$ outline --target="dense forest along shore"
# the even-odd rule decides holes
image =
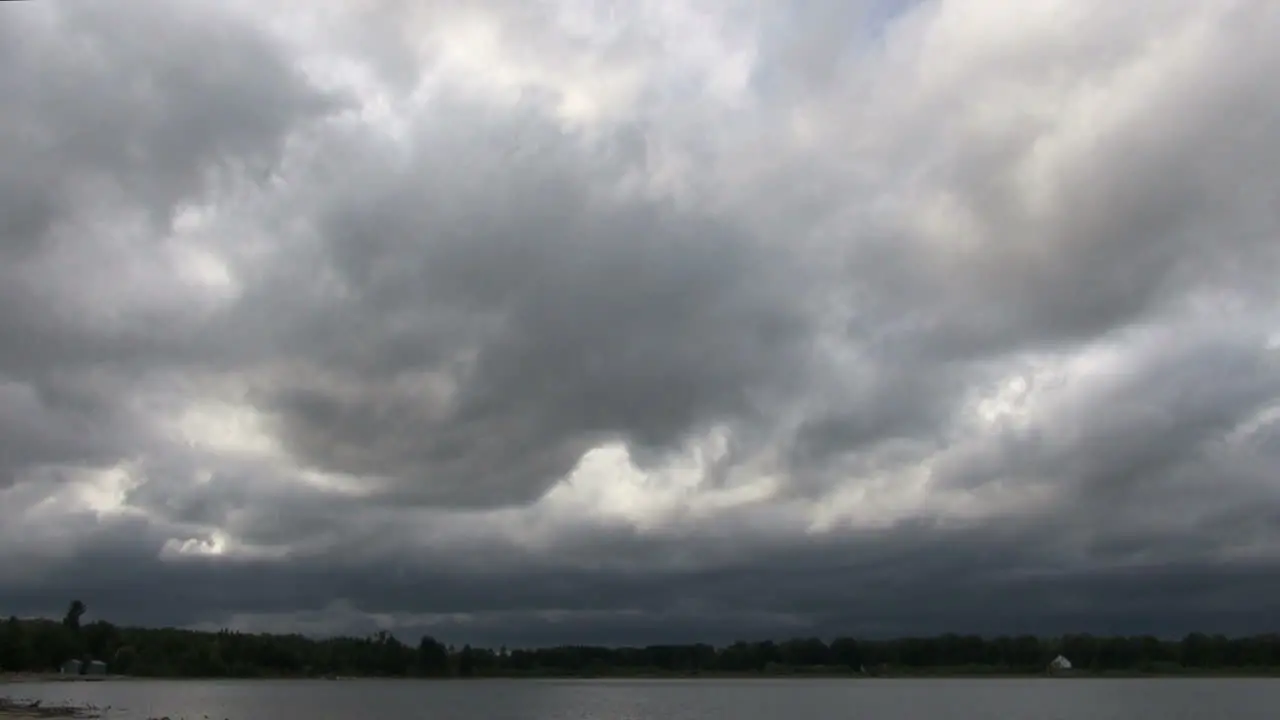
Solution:
[[[1088,635],[989,637],[953,634],[895,639],[836,638],[828,641],[815,637],[733,643],[719,647],[703,643],[653,645],[642,647],[567,646],[515,649],[448,645],[428,635],[411,644],[385,631],[362,637],[313,638],[297,634],[255,634],[226,630],[211,632],[169,628],[123,627],[102,620],[81,624],[87,608],[77,600],[62,620],[10,618],[0,624],[0,680],[107,680],[125,677],[172,678],[313,678],[396,677],[437,678],[502,677],[878,677],[1055,675],[1064,676],[1280,676],[1280,633],[1240,637],[1191,633],[1177,640],[1152,637],[1104,637]]]

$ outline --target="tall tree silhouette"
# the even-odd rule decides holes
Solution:
[[[74,631],[79,631],[80,627],[80,618],[86,613],[87,609],[86,605],[81,601],[77,599],[72,601],[63,620],[63,624],[70,629]]]

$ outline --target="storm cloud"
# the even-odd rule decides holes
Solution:
[[[168,3],[12,3],[0,8],[0,609],[0,613],[57,613],[72,596],[115,622],[331,633],[383,629],[477,643],[708,641],[817,633],[1257,631],[1268,627],[1280,573],[1280,103],[1280,10],[1263,0],[1116,3],[1038,0],[1010,9],[984,0],[784,4],[505,2]]]

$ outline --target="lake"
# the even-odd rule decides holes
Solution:
[[[665,680],[283,681],[154,681],[132,680],[86,683],[43,683],[0,685],[0,696],[40,698],[47,703],[70,701],[114,707],[107,717],[134,720],[167,715],[172,718],[250,720],[795,720],[838,718],[864,718],[882,720],[1274,720],[1280,707],[1280,679],[1035,679],[906,679],[798,680],[774,679],[669,681]]]

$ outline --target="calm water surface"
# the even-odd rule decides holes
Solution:
[[[814,680],[578,681],[133,681],[0,685],[0,694],[54,701],[74,701],[114,707],[107,717],[134,720],[164,715],[177,719],[286,720],[819,720],[828,718],[922,720],[1275,720],[1280,717],[1280,680],[1229,679],[1093,680],[1016,679],[1012,680]]]

